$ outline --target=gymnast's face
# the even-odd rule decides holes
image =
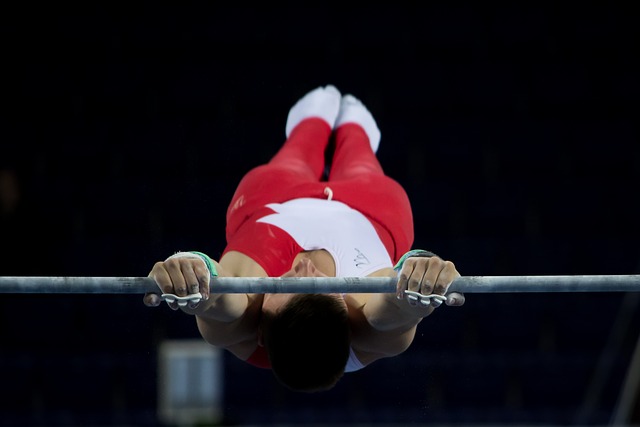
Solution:
[[[263,301],[262,310],[264,317],[269,317],[274,315],[292,299],[297,294],[276,293],[278,294],[265,294]],[[306,258],[302,258],[292,269],[280,277],[328,277],[327,275],[318,270],[310,259]],[[346,303],[342,295],[338,293],[326,294],[335,298],[345,305],[346,309]]]

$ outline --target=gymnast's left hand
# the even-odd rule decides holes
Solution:
[[[177,302],[168,302],[168,305],[174,310],[181,309],[189,314],[197,314],[205,308],[210,293],[209,288],[210,274],[203,260],[199,256],[187,257],[177,257],[173,256],[162,262],[156,262],[148,276],[155,280],[161,293],[172,294],[183,297],[200,292],[202,296],[202,300],[198,302],[189,302],[185,307],[180,307]],[[153,293],[146,293],[143,300],[145,305],[152,307],[160,305],[162,301],[160,295]]]
[[[406,295],[404,291],[411,291],[419,293],[426,296],[431,295],[440,295],[446,297],[445,304],[449,306],[460,306],[464,304],[465,298],[463,294],[455,292],[447,293],[449,287],[454,280],[461,277],[453,262],[444,260],[439,257],[435,256],[433,257],[411,257],[406,259],[398,276],[398,282],[396,292],[396,297],[400,300],[404,300],[412,309],[420,311],[425,311],[425,314],[429,314],[442,303],[436,299],[424,299],[430,303],[425,304],[420,301]]]

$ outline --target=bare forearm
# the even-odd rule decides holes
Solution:
[[[370,294],[360,313],[362,321],[356,322],[357,328],[353,331],[352,346],[362,362],[370,363],[380,358],[398,355],[407,349],[413,340],[417,324],[421,321],[421,317],[413,315],[407,315],[395,301],[395,295],[379,294]]]
[[[240,342],[246,341],[255,335],[255,328],[247,327],[246,322],[243,322],[243,317],[231,322],[221,322],[208,318],[196,316],[198,330],[205,341],[215,346],[223,348],[227,348]]]
[[[204,311],[198,310],[200,312],[195,315],[204,320],[212,320],[227,323],[231,323],[241,318],[247,309],[249,300],[247,294],[224,294],[222,295],[212,295],[205,305]]]
[[[390,331],[395,330],[400,332],[408,330],[414,327],[425,317],[433,311],[433,307],[415,306],[411,306],[407,304],[406,300],[397,298],[396,294],[388,293],[380,293],[376,294],[372,294],[363,308],[363,313],[367,321],[372,328],[378,331]],[[386,269],[369,276],[373,277],[396,277],[397,273],[392,269]]]
[[[197,310],[194,314],[203,319],[226,323],[230,323],[235,321],[242,317],[246,311],[249,304],[249,296],[246,294],[231,294],[209,293],[207,301],[204,301],[204,306]],[[219,277],[229,277],[227,269],[223,268],[218,262],[212,260]]]
[[[373,329],[380,331],[389,331],[394,330],[401,331],[405,331],[414,327],[421,321],[421,319],[430,313],[423,309],[411,310],[401,306],[402,301],[397,300],[395,294],[374,294],[364,307],[364,314],[366,319]]]
[[[238,343],[256,338],[259,316],[259,310],[260,304],[256,303],[256,295],[238,294],[228,294],[224,297],[231,297],[227,299],[222,298],[204,312],[196,316],[197,324],[200,332],[204,339],[211,344],[217,346],[227,348]]]

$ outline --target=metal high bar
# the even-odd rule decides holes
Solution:
[[[478,293],[534,293],[557,292],[640,292],[640,275],[569,275],[564,276],[469,276],[456,279],[449,288],[449,292]],[[377,277],[301,277],[289,278],[213,277],[210,282],[211,293],[395,293],[397,278]],[[148,277],[48,277],[0,276],[0,294],[128,294],[161,293],[154,280]]]

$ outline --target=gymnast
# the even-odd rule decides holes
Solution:
[[[410,346],[420,321],[440,305],[459,306],[465,302],[462,293],[447,293],[448,286],[460,276],[453,263],[424,250],[411,250],[413,239],[413,220],[410,203],[404,190],[396,181],[385,175],[376,157],[381,134],[370,111],[355,96],[342,94],[332,85],[310,91],[290,109],[285,128],[286,142],[268,163],[255,168],[245,175],[236,190],[227,211],[226,237],[227,245],[217,263],[201,252],[179,252],[154,265],[150,273],[162,292],[184,297],[200,292],[203,300],[182,306],[169,301],[171,308],[195,315],[198,328],[204,340],[257,367],[269,368],[283,385],[295,391],[313,392],[331,389],[345,373],[358,370],[379,359],[398,355]],[[224,277],[398,277],[396,293],[364,294],[218,294],[209,292],[210,275]],[[158,306],[162,300],[158,294],[146,293],[143,302],[148,306]],[[327,146],[334,147],[329,164],[324,165]]]

